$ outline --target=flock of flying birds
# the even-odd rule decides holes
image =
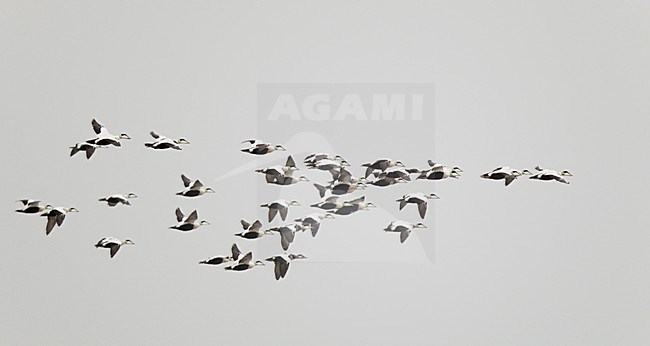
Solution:
[[[372,202],[365,201],[365,196],[347,200],[341,197],[370,186],[383,187],[410,182],[413,176],[417,179],[429,180],[458,179],[463,171],[458,167],[449,167],[429,160],[427,169],[406,168],[402,162],[389,159],[382,159],[363,164],[365,171],[364,177],[354,177],[348,168],[350,164],[342,156],[323,153],[307,155],[303,162],[306,168],[330,172],[332,181],[314,184],[322,200],[309,206],[323,211],[295,219],[293,223],[263,230],[263,224],[258,220],[252,223],[241,220],[243,231],[234,235],[251,240],[279,233],[281,246],[285,253],[267,258],[267,262],[273,262],[276,281],[284,278],[292,261],[307,258],[301,254],[286,253],[298,232],[309,231],[315,238],[323,220],[334,218],[336,214],[343,216],[376,207]],[[526,169],[520,170],[507,167],[499,167],[479,177],[491,180],[504,180],[506,187],[519,177],[527,175],[533,180],[552,181],[569,184],[565,177],[573,175],[567,171],[548,170],[537,166],[534,173]],[[98,148],[121,147],[121,140],[131,139],[125,132],[115,136],[93,118],[92,125],[96,137],[71,146],[70,157],[83,150],[88,160]],[[61,227],[68,213],[79,212],[75,207],[54,207],[36,200],[22,199],[23,207],[15,211],[27,214],[38,214],[47,218],[46,235],[50,234],[56,225]],[[309,180],[303,176],[294,176],[294,172],[300,170],[290,155],[285,164],[257,169],[256,173],[264,174],[267,184],[290,185]],[[243,255],[236,243],[231,246],[230,255],[212,257],[198,263],[209,265],[233,264],[224,270],[245,271],[266,264],[259,260],[254,261],[252,252]],[[440,198],[432,193],[413,192],[396,199],[400,211],[409,204],[416,205],[421,219],[425,219],[428,200]],[[196,209],[187,216],[178,207],[175,212],[177,223],[169,228],[187,233],[209,223],[204,220],[199,221]],[[182,150],[181,145],[190,144],[185,138],[172,139],[151,131],[152,142],[145,143],[145,147],[157,150]],[[301,205],[298,201],[279,199],[260,206],[268,209],[268,223],[272,222],[279,213],[280,220],[285,221],[290,207]],[[181,174],[184,190],[175,193],[179,196],[194,198],[216,191],[203,185],[200,180],[193,180]],[[390,223],[383,231],[400,234],[400,242],[404,244],[413,229],[428,227],[422,222],[414,223],[398,220]],[[286,150],[282,145],[273,145],[253,139],[242,142],[249,144],[242,152],[257,155],[263,155]],[[105,237],[96,242],[95,247],[110,249],[110,258],[115,257],[121,246],[135,244],[129,239],[121,240],[114,237]],[[109,195],[98,200],[110,206],[131,205],[129,200],[137,197],[134,193]]]

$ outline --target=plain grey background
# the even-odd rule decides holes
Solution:
[[[647,345],[650,331],[647,153],[649,117],[650,5],[642,1],[549,1],[543,2],[373,1],[281,2],[169,1],[4,1],[0,2],[0,86],[3,243],[0,291],[0,343],[5,344],[258,344]],[[366,213],[368,239],[347,244],[349,253],[366,253],[379,241],[395,246],[394,260],[334,262],[314,260],[293,265],[286,280],[275,283],[269,266],[239,275],[196,264],[199,260],[228,251],[240,218],[265,215],[256,205],[260,176],[245,174],[217,180],[236,167],[256,164],[255,159],[239,152],[239,141],[256,135],[258,83],[433,83],[436,88],[435,149],[390,155],[421,167],[427,158],[464,167],[463,179],[431,185],[442,197],[426,220],[436,229],[434,263],[399,261],[400,251],[418,250],[417,240],[403,245],[375,228],[391,220]],[[530,168],[536,164],[572,171],[571,185],[518,181],[508,188],[477,176],[501,164]],[[125,131],[134,138],[119,149],[102,150],[91,160],[69,156],[68,146],[92,136],[89,122],[95,116],[115,133]],[[16,214],[14,200],[26,197],[81,209],[46,238],[42,218]],[[376,144],[354,149],[360,138],[343,138],[349,148],[343,154],[354,164],[385,156],[391,143],[362,135],[361,140]],[[187,235],[169,230],[175,207],[194,208],[213,225]],[[169,136],[186,136],[192,144],[182,152],[148,152],[142,144],[152,128]],[[179,172],[212,185],[219,193],[195,200],[182,200],[172,194],[181,189]],[[307,239],[314,248],[359,230],[338,219],[323,227],[323,238]],[[91,245],[107,235],[132,238],[137,245],[122,249],[114,259]],[[131,191],[140,195],[133,207],[109,209],[95,200],[104,195]]]

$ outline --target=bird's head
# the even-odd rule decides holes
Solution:
[[[421,223],[418,223],[412,226],[415,228],[427,228],[427,226],[420,222]]]
[[[404,164],[400,161],[396,161],[395,164],[395,166],[402,167],[404,167]]]
[[[424,196],[428,199],[439,199],[439,197],[433,193],[431,193]]]
[[[289,205],[292,206],[300,206],[300,203],[297,201],[294,200],[290,202]]]
[[[184,138],[179,138],[177,142],[179,144],[189,144],[191,143]]]
[[[300,259],[307,259],[307,257],[302,254],[289,254],[288,256],[291,260]]]
[[[209,187],[205,189],[205,192],[208,193],[215,193],[215,191],[211,188]]]
[[[124,133],[122,133],[119,135],[119,139],[128,140],[130,140],[131,139],[128,134]]]
[[[133,245],[136,244],[129,239],[126,239],[123,243],[123,244],[128,245]]]
[[[286,151],[286,149],[281,145],[275,145],[275,150],[280,151]]]
[[[139,197],[137,195],[133,193],[130,193],[125,197],[130,198],[135,198]]]
[[[565,170],[561,172],[560,175],[565,176],[573,176],[569,171]]]

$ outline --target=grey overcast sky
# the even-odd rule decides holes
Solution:
[[[644,1],[130,1],[0,1],[0,110],[2,250],[0,254],[0,345],[102,345],[261,344],[284,345],[647,345],[650,341],[648,163],[650,116],[650,3]],[[290,251],[304,253],[310,260],[292,264],[286,279],[276,283],[270,266],[239,274],[196,264],[204,258],[228,253],[241,219],[264,218],[265,212],[256,205],[278,195],[299,198],[303,205],[288,212],[291,219],[306,214],[318,195],[310,183],[277,189],[260,184],[262,177],[249,169],[286,159],[285,152],[260,159],[239,152],[239,141],[258,136],[267,141],[284,142],[300,162],[305,152],[335,150],[352,163],[355,174],[361,174],[360,163],[387,156],[421,168],[429,158],[465,169],[462,179],[428,184],[419,182],[365,192],[380,208],[354,216],[325,221],[317,238],[299,234]],[[340,133],[329,128],[310,136],[306,121],[304,131],[296,134],[259,114],[259,86],[268,83],[344,83],[434,85],[434,111],[424,120],[378,126],[344,121]],[[398,212],[394,198],[416,191],[439,194],[424,222],[430,226],[404,243],[380,230],[395,218],[418,221],[414,208]],[[519,180],[508,186],[478,178],[480,174],[501,165],[531,169],[536,165],[572,171],[571,185]],[[115,133],[126,132],[133,138],[121,147],[101,150],[89,162],[80,156],[68,158],[70,144],[92,137],[90,121],[94,116]],[[42,217],[14,214],[17,199],[26,197],[80,209],[46,238]],[[211,225],[186,235],[169,229],[177,205],[187,212],[196,209]],[[181,152],[150,152],[143,145],[151,129],[192,142]],[[172,194],[181,189],[180,172],[202,180],[218,193],[189,201]],[[136,245],[122,249],[114,259],[91,245],[108,235],[133,239]],[[96,200],[104,195],[134,191],[140,196],[131,206],[110,209]],[[264,258],[280,247],[276,237],[266,242],[238,241],[241,248]],[[327,174],[302,171],[313,181],[323,180]]]

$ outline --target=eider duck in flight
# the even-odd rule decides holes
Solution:
[[[280,279],[285,277],[287,272],[289,268],[290,262],[297,259],[306,259],[307,257],[301,254],[293,255],[295,254],[290,254],[285,257],[284,255],[273,256],[266,259],[265,261],[274,262],[274,271],[276,280],[280,280]]]
[[[210,258],[203,261],[199,262],[199,264],[218,265],[228,262],[232,261],[236,261],[238,260],[240,255],[241,255],[241,251],[239,249],[236,244],[233,244],[231,248],[231,256],[219,256]]]
[[[408,181],[404,179],[400,178],[395,178],[383,177],[370,182],[368,183],[374,186],[383,187],[385,187],[393,185],[399,183],[407,183]]]
[[[352,184],[361,183],[366,183],[368,179],[364,178],[357,178],[352,175],[348,170],[343,167],[341,169],[335,170],[330,171],[333,180],[328,183],[331,185],[333,185],[339,182],[344,183],[354,183]]]
[[[65,208],[60,207],[56,208],[49,209],[40,216],[47,217],[46,232],[48,236],[53,229],[55,225],[61,226],[65,218],[67,213],[78,212],[78,211],[75,207]]]
[[[286,220],[287,213],[290,206],[300,206],[299,202],[293,200],[291,201],[283,199],[281,199],[265,204],[264,204],[259,207],[267,208],[269,209],[268,214],[268,221],[271,223],[279,211],[280,216],[283,221]]]
[[[95,246],[97,248],[106,248],[110,249],[110,257],[113,258],[119,250],[122,245],[135,245],[130,239],[123,240],[123,241],[117,238],[113,237],[106,237],[99,240]]]
[[[412,230],[418,228],[427,228],[427,226],[422,223],[412,224],[408,222],[399,220],[400,221],[394,221],[389,224],[383,231],[390,232],[395,232],[400,233],[400,243],[404,243],[409,236]]]
[[[336,170],[351,165],[347,161],[343,160],[340,161],[325,159],[317,162],[313,164],[306,164],[307,169],[318,169],[318,170],[334,172]]]
[[[389,159],[379,159],[374,162],[370,163],[365,163],[361,166],[367,167],[365,174],[366,178],[376,170],[384,171],[389,168],[397,166],[398,167],[405,167],[400,161],[393,161]]]
[[[366,184],[359,182],[360,183],[344,182],[334,182],[334,184],[328,186],[324,186],[317,183],[313,184],[317,189],[321,198],[323,198],[328,190],[334,195],[342,195],[351,193],[357,190],[366,189]]]
[[[361,197],[350,201],[345,201],[343,206],[334,210],[332,213],[338,215],[350,215],[356,212],[363,210],[369,210],[369,208],[377,208],[372,202],[365,202],[365,196]]]
[[[150,135],[156,140],[152,142],[145,143],[145,147],[153,149],[160,150],[169,149],[182,150],[180,145],[184,145],[191,144],[186,139],[180,138],[176,140],[163,136],[159,134],[154,131],[150,131]]]
[[[100,202],[107,202],[108,207],[113,207],[120,203],[126,205],[130,206],[131,204],[129,200],[129,199],[138,198],[136,197],[138,196],[133,193],[129,193],[125,195],[119,194],[115,194],[110,196],[104,197],[99,199]]]
[[[252,252],[248,252],[236,265],[226,267],[223,269],[230,271],[245,271],[253,268],[257,266],[264,266],[265,264],[261,261],[256,261],[253,263],[251,263],[252,257]]]
[[[455,165],[452,169],[439,163],[435,163],[431,160],[428,160],[428,163],[431,169],[421,171],[417,179],[440,180],[449,178],[453,178],[457,179],[460,177],[460,173],[464,171]]]
[[[214,193],[215,191],[211,188],[207,187],[206,189],[203,185],[199,180],[195,180],[194,182],[183,174],[182,173],[181,178],[185,187],[184,191],[177,192],[176,195],[187,197],[197,197],[205,194],[206,193]]]
[[[125,133],[121,133],[120,135],[114,135],[110,134],[106,128],[94,119],[93,118],[92,123],[93,129],[97,136],[94,138],[86,141],[86,143],[93,144],[99,146],[107,146],[112,145],[120,147],[121,145],[120,140],[128,140],[132,139]]]
[[[553,170],[544,169],[539,166],[534,167],[538,172],[530,177],[530,179],[548,181],[554,180],[563,183],[568,184],[570,183],[563,178],[566,176],[573,176],[569,171],[565,170],[560,172]]]
[[[299,222],[305,228],[310,228],[312,236],[315,237],[320,227],[321,220],[330,219],[334,219],[333,215],[329,213],[323,214],[316,213],[312,213],[302,218],[294,220],[294,221]]]
[[[291,224],[269,229],[268,232],[278,232],[280,235],[282,248],[286,251],[295,238],[295,233],[299,231],[304,231],[306,228],[299,224]]]
[[[197,222],[198,217],[198,213],[195,209],[189,216],[185,217],[180,208],[177,208],[175,212],[178,223],[174,226],[170,226],[169,228],[181,231],[191,231],[205,225],[209,225],[210,223],[204,220]]]
[[[267,230],[261,230],[263,224],[257,219],[252,225],[243,219],[240,221],[245,232],[234,234],[237,236],[241,237],[245,239],[257,239],[262,237],[266,235],[272,235],[273,233]]]
[[[344,161],[344,159],[339,155],[332,156],[332,155],[325,153],[316,153],[308,155],[304,160],[303,163],[306,165],[315,165],[320,161],[325,160],[340,161]]]
[[[532,174],[527,170],[525,169],[522,171],[516,170],[509,167],[498,167],[490,172],[481,175],[481,178],[495,180],[505,180],[505,186],[507,186],[511,183],[518,177],[522,175],[528,175]]]
[[[381,172],[376,172],[372,173],[375,177],[381,179],[381,178],[402,179],[406,181],[411,181],[410,174],[416,173],[420,173],[420,170],[415,168],[410,168],[396,167],[398,168],[394,168]]]
[[[419,213],[422,219],[424,219],[426,214],[427,206],[427,199],[439,199],[439,197],[433,193],[429,194],[419,193],[411,193],[405,195],[401,198],[396,201],[401,203],[399,205],[399,210],[401,210],[409,203],[417,204]]]
[[[284,182],[284,178],[292,175],[294,171],[298,170],[294,161],[292,157],[289,156],[284,166],[277,165],[266,168],[260,169],[255,170],[255,172],[265,174],[267,183]]]
[[[23,208],[17,209],[16,208],[15,212],[27,214],[32,214],[41,213],[48,209],[52,209],[52,206],[48,204],[46,205],[40,205],[40,201],[36,200],[26,199],[22,199],[15,202],[20,202],[23,204]]]
[[[322,209],[327,211],[341,208],[345,205],[350,205],[345,203],[348,203],[346,202],[338,202],[339,196],[332,196],[320,202],[311,205],[311,207],[318,208]]]
[[[241,151],[256,155],[264,155],[276,151],[287,151],[282,145],[272,145],[268,143],[264,143],[259,141],[255,139],[247,140],[241,143],[250,143],[250,147],[241,149]]]

